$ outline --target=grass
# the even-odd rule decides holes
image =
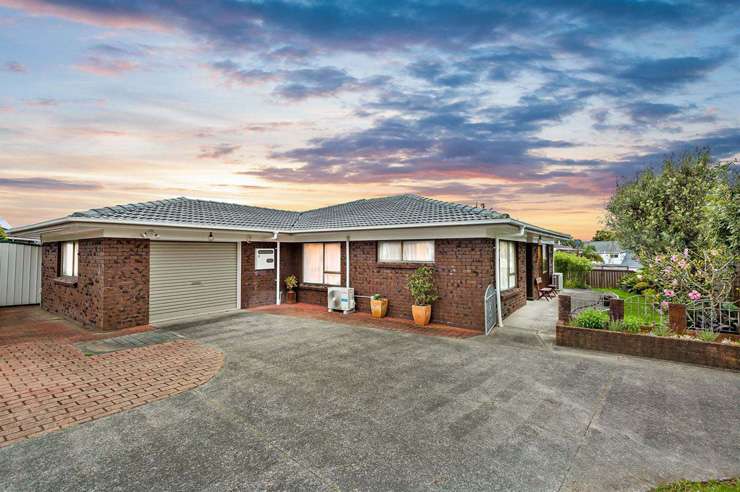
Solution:
[[[719,481],[697,482],[681,481],[670,484],[659,486],[653,489],[653,492],[740,492],[740,478]]]
[[[624,290],[615,288],[593,288],[592,290],[599,292],[611,293],[617,295],[621,300],[632,299],[632,301],[625,302],[625,317],[632,317],[640,319],[646,325],[655,325],[660,324],[661,320],[660,313],[651,307],[649,302],[642,296],[628,292]]]

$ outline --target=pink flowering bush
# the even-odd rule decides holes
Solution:
[[[691,253],[687,248],[680,252],[675,252],[643,259],[644,268],[642,274],[657,286],[654,302],[658,303],[662,309],[667,309],[668,303],[681,303],[686,304],[705,300],[713,306],[719,307],[721,303],[731,297],[734,272],[735,256],[726,249],[717,247]]]

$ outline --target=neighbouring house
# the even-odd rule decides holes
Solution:
[[[613,266],[618,266],[632,271],[636,271],[642,267],[641,263],[637,260],[632,252],[624,248],[616,241],[592,241],[585,243],[585,246],[593,246],[598,254],[602,257],[604,265]]]
[[[536,296],[536,277],[549,284],[553,267],[553,244],[570,236],[512,219],[508,214],[411,195],[404,195],[354,201],[304,212],[298,212],[184,198],[178,198],[87,210],[58,219],[12,229],[13,235],[41,239],[43,244],[42,307],[95,329],[109,330],[234,309],[281,303],[285,293],[284,278],[292,274],[298,278],[298,302],[326,305],[328,286],[353,286],[359,311],[369,311],[369,296],[378,292],[389,299],[389,316],[410,318],[412,301],[406,286],[409,275],[420,265],[433,265],[440,298],[433,306],[433,322],[483,330],[485,292],[489,284],[496,284],[496,264],[500,264],[498,292],[504,317]]]

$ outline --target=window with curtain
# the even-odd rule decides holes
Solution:
[[[379,241],[378,248],[378,262],[408,262],[412,263],[416,262],[420,263],[425,262],[434,262],[434,240],[426,240],[424,241]]]
[[[500,241],[500,249],[499,253],[500,257],[500,264],[501,270],[499,275],[499,279],[501,284],[501,290],[505,290],[516,287],[517,283],[517,266],[516,243],[509,241]]]
[[[303,282],[306,283],[332,285],[341,285],[341,243],[303,243]]]
[[[60,243],[60,248],[59,271],[61,276],[70,276],[68,277],[78,276],[78,241],[69,241]]]
[[[542,246],[542,270],[543,274],[548,274],[549,272],[549,267],[548,246],[544,244]]]

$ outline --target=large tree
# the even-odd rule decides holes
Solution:
[[[737,252],[740,245],[740,232],[738,202],[740,191],[734,163],[713,161],[707,148],[682,155],[678,160],[672,157],[666,158],[659,173],[647,168],[632,181],[619,185],[607,205],[606,226],[611,229],[622,246],[643,255],[653,255],[669,251],[688,249],[698,251],[710,247],[726,247],[731,252]]]
[[[601,229],[596,231],[591,241],[614,241],[616,238],[614,232],[608,229]]]

